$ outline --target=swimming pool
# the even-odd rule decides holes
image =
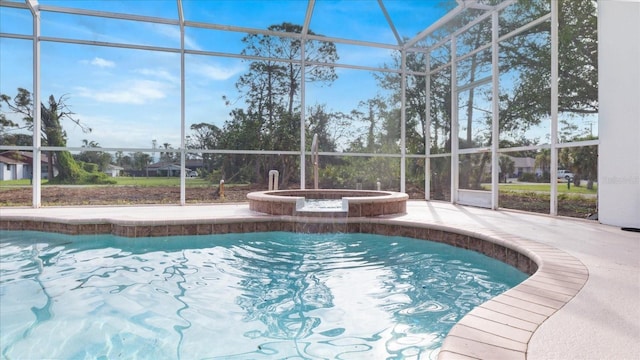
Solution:
[[[9,358],[118,358],[216,358],[233,359],[288,358],[399,358],[415,356],[434,358],[449,329],[471,309],[524,280],[527,275],[501,262],[473,252],[438,243],[402,237],[367,234],[309,234],[278,232],[144,238],[125,238],[108,235],[72,236],[40,232],[2,231],[0,296],[2,355]]]

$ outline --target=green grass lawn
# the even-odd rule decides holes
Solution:
[[[142,186],[146,187],[169,186],[180,186],[180,178],[174,177],[116,177],[115,179],[117,183],[114,185],[105,185],[108,186]],[[32,182],[28,179],[22,179],[20,180],[12,180],[0,181],[0,187],[30,186]],[[186,178],[186,187],[210,186],[214,185],[210,181],[199,178]],[[47,186],[49,181],[45,179],[46,180],[42,180],[42,185]]]
[[[174,177],[117,177],[115,186],[142,186],[146,187],[163,186],[180,186],[180,178]],[[516,183],[501,183],[499,186],[500,191],[519,192],[537,192],[550,193],[550,184]],[[585,185],[577,187],[572,184],[570,189],[568,189],[566,183],[558,183],[557,188],[559,193],[568,194],[597,194],[597,185],[594,184],[594,190],[588,190]],[[212,184],[211,181],[199,178],[186,178],[186,187],[214,186],[219,184]],[[0,187],[30,186],[30,179],[22,179],[20,180],[14,180],[0,181]],[[486,191],[491,189],[491,184],[483,184],[483,187]],[[48,186],[48,181],[43,179],[42,184]],[[226,186],[233,186],[231,183]]]
[[[180,178],[174,177],[148,177],[150,178],[142,177],[118,177],[114,179],[118,182],[116,185],[125,186],[144,186],[148,187],[161,186],[180,186]],[[213,184],[209,181],[201,178],[186,178],[186,187],[205,186],[210,186]]]
[[[499,186],[499,191],[524,192],[544,192],[549,193],[551,188],[550,189],[550,184],[531,184],[509,183],[505,184],[501,183]],[[585,185],[577,187],[572,184],[569,190],[566,183],[557,183],[557,189],[558,193],[575,194],[597,194],[597,185],[594,184],[593,190],[588,190]],[[483,188],[487,190],[491,190],[491,184],[484,184]]]
[[[24,186],[28,186],[32,185],[30,179],[22,179],[18,180],[6,180],[0,181],[0,187],[9,187]],[[42,180],[43,185],[48,183],[48,180]]]

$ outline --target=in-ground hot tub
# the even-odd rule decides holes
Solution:
[[[324,217],[371,217],[385,215],[402,214],[406,213],[406,202],[409,196],[403,193],[386,191],[326,189],[305,189],[301,190],[280,190],[257,192],[247,194],[251,210],[273,215],[309,216]]]

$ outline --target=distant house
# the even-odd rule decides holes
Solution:
[[[170,177],[174,176],[176,177],[180,176],[181,167],[179,162],[160,162],[151,164],[146,167],[146,172],[148,176],[157,176]],[[191,171],[195,171],[198,169],[203,167],[203,161],[200,159],[188,159],[185,164],[187,175],[188,177]]]
[[[187,159],[185,163],[185,167],[193,171],[196,171],[204,167],[204,161],[201,159]]]
[[[538,167],[535,166],[535,159],[530,157],[516,157],[508,156],[514,163],[514,168],[515,174],[510,174],[515,177],[519,177],[525,173],[533,173],[539,176],[544,172]]]
[[[28,166],[24,161],[17,160],[1,155],[0,156],[0,180],[13,180],[22,179],[26,178],[24,174],[25,170]]]
[[[160,162],[152,164],[147,166],[146,171],[148,176],[152,177],[156,176],[157,177],[163,176],[164,177],[172,177],[176,176],[176,177],[180,175],[180,169],[181,169],[180,165],[173,162]]]
[[[118,177],[124,170],[124,168],[116,165],[110,164],[109,164],[103,172],[107,174],[108,176],[113,177]]]
[[[0,154],[0,180],[8,180],[31,179],[33,172],[33,156],[32,152],[22,151],[6,151],[1,153]],[[41,157],[41,178],[46,179],[48,176],[48,157],[44,152]],[[54,176],[58,175],[58,170],[54,162]]]

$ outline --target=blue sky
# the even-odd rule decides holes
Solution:
[[[83,133],[79,127],[67,122],[68,146],[79,147],[84,139],[97,142],[102,147],[150,148],[153,139],[160,145],[167,143],[176,149],[180,144],[180,55],[176,52],[150,51],[42,41],[41,77],[43,101],[52,94],[58,97],[64,95],[76,118],[93,129],[92,133]],[[190,134],[189,125],[202,122],[212,123],[222,127],[232,109],[245,106],[235,87],[238,78],[248,70],[249,62],[235,58],[187,54],[185,60],[186,135]],[[179,26],[72,15],[43,11],[41,36],[46,37],[177,49],[180,44]],[[183,0],[184,15],[188,21],[214,23],[226,26],[263,29],[285,21],[302,24],[308,2],[300,0]],[[339,1],[317,0],[310,27],[315,33],[335,37],[382,43],[395,44],[396,40],[376,0],[345,0]],[[306,90],[306,106],[324,104],[329,111],[348,112],[358,107],[358,103],[371,98],[380,92],[370,71],[336,68],[338,79],[328,87],[308,82]],[[18,86],[32,90],[32,46],[29,40],[2,37],[0,41],[0,93],[15,96]],[[40,0],[41,5],[148,16],[176,20],[178,16],[176,0]],[[401,36],[410,38],[447,13],[441,0],[385,0],[384,4]],[[246,34],[187,27],[185,45],[188,50],[238,54],[244,46],[240,39]],[[337,43],[340,64],[376,67],[392,63],[390,50]],[[0,7],[0,33],[30,36],[32,31],[32,18],[29,10]],[[548,143],[549,124],[545,121],[538,126],[529,130],[525,136]],[[597,116],[568,119],[580,126],[580,131],[590,124],[597,135]],[[501,88],[510,82],[501,74]],[[225,105],[223,95],[232,100],[232,106]]]
[[[103,147],[148,148],[154,138],[159,144],[168,143],[177,148],[180,143],[180,55],[175,53],[114,48],[43,41],[42,46],[42,96],[67,96],[67,102],[76,117],[94,130],[88,135],[70,124],[65,125],[69,140],[68,146],[81,146],[83,138],[97,142]],[[243,106],[241,98],[233,107],[225,106],[221,96],[238,99],[235,82],[248,68],[248,62],[233,58],[186,55],[186,113],[187,135],[189,124],[207,122],[222,126],[232,108]],[[174,48],[179,47],[179,28],[175,26],[43,12],[41,33],[43,37],[64,38]],[[215,1],[183,0],[186,20],[252,28],[263,28],[285,21],[303,24],[307,1],[225,0]],[[317,34],[368,41],[395,44],[395,38],[375,0],[320,1],[316,2],[310,28]],[[356,108],[359,101],[373,97],[377,91],[371,72],[338,68],[338,81],[327,87],[310,84],[307,90],[307,106],[323,102],[330,110],[347,111]],[[0,92],[14,96],[18,87],[32,88],[31,42],[27,40],[0,38]],[[40,0],[39,4],[46,5],[125,13],[173,19],[178,17],[176,2],[172,0],[87,1],[83,0]],[[387,0],[385,4],[401,36],[412,37],[446,13],[439,0]],[[188,28],[185,42],[188,49],[232,53],[239,53],[243,47],[240,40],[245,34]],[[341,63],[377,67],[391,62],[390,51],[349,45],[337,45]],[[28,10],[0,7],[0,32],[31,35],[31,16]]]

